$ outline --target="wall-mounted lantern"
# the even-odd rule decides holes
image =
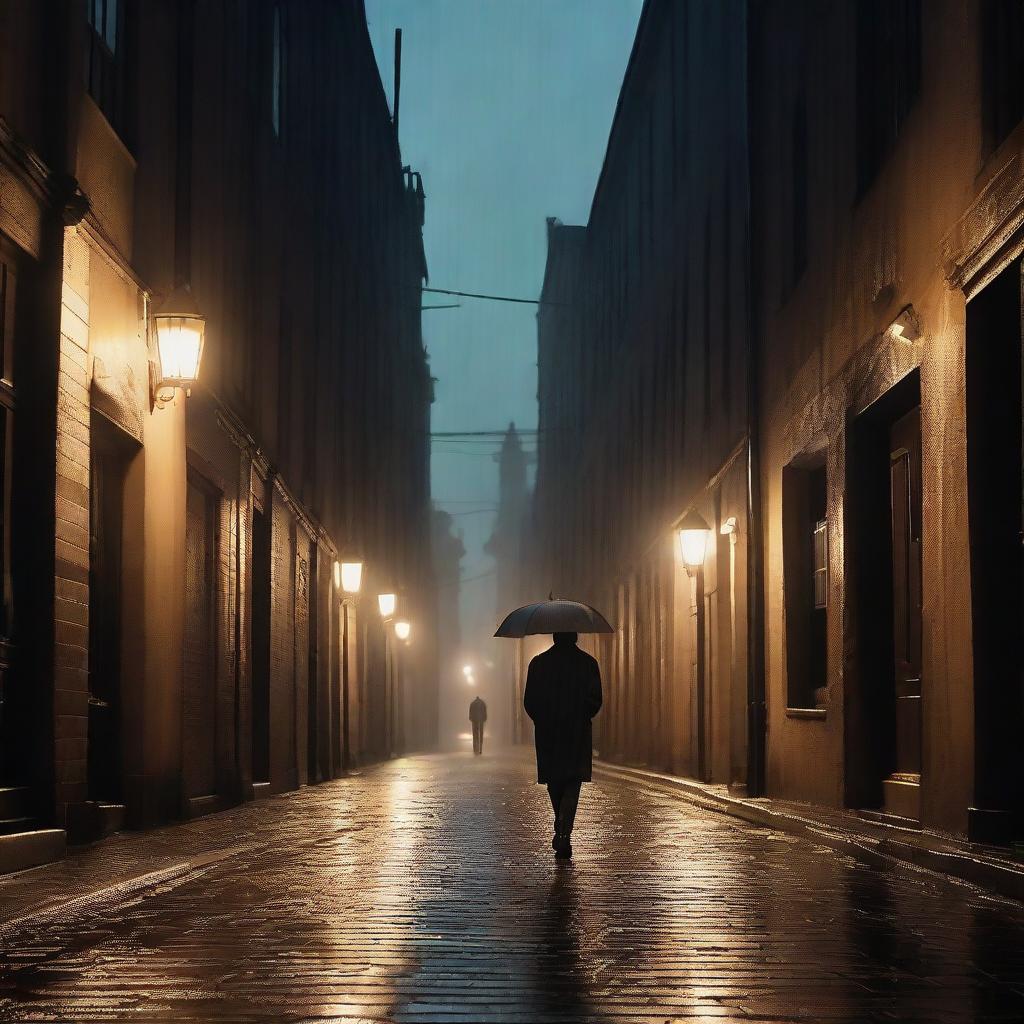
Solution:
[[[160,303],[152,315],[155,350],[151,364],[152,391],[154,403],[162,406],[173,399],[175,388],[182,388],[188,395],[199,375],[204,343],[205,317],[201,314],[187,285],[182,285]]]
[[[681,557],[689,573],[702,568],[705,560],[707,546],[711,533],[711,529],[705,520],[695,510],[691,510],[684,518],[678,528],[677,533]]]
[[[345,593],[352,595],[360,592],[363,565],[362,561],[351,559],[335,562],[336,586]]]
[[[381,616],[386,619],[394,615],[397,603],[397,596],[393,593],[382,593],[378,595],[378,605]]]
[[[408,621],[402,620],[395,621],[394,628],[395,634],[398,639],[402,641],[408,641],[411,633],[411,625]]]
[[[912,305],[907,305],[899,314],[890,326],[889,331],[894,338],[911,344],[922,336],[922,331],[920,321]]]

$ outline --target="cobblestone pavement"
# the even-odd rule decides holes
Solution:
[[[834,1021],[1024,1021],[1024,908],[933,876],[902,868],[879,872],[788,835],[752,827],[630,782],[600,779],[584,789],[571,865],[553,861],[545,790],[532,784],[531,765],[519,757],[451,755],[400,760],[340,781],[146,835],[116,837],[58,863],[0,882],[0,1020],[499,1022]]]

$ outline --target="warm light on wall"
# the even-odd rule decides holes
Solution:
[[[181,286],[153,312],[153,331],[155,342],[155,358],[152,363],[153,393],[155,401],[163,403],[173,398],[173,388],[182,387],[187,395],[199,376],[205,336],[205,317],[200,314],[188,286]]]
[[[409,639],[411,632],[411,626],[408,621],[400,620],[395,622],[394,627],[396,636],[399,640],[406,641]]]
[[[360,589],[363,566],[362,562],[358,561],[345,561],[340,563],[340,587],[345,593],[352,594],[358,593]]]
[[[397,603],[397,599],[395,593],[383,593],[378,595],[378,605],[381,616],[385,618],[391,617],[395,612]]]
[[[684,564],[688,569],[695,569],[703,566],[705,560],[707,545],[711,530],[706,521],[695,511],[691,510],[684,518],[677,531],[681,557]]]

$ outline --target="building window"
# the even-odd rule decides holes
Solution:
[[[87,0],[87,14],[88,22],[86,63],[87,88],[90,95],[112,126],[119,134],[123,134],[123,74],[124,0]]]
[[[920,89],[921,69],[921,0],[859,0],[856,5],[857,79],[857,173],[858,195],[864,194],[872,184],[884,160],[892,148]]]
[[[271,114],[273,130],[276,137],[280,138],[282,118],[284,70],[284,56],[280,6],[275,6],[273,13],[272,59],[271,102]]]
[[[985,0],[982,11],[983,31],[984,126],[988,151],[995,149],[1024,117],[1024,0]]]
[[[787,706],[791,708],[823,707],[827,680],[826,648],[828,587],[827,485],[824,452],[812,459],[785,468],[783,478],[783,543],[787,665]]]

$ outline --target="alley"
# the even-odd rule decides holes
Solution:
[[[55,863],[0,882],[0,1020],[324,1020],[426,1022],[747,1020],[916,1021],[1020,1020],[1024,1012],[1024,909],[910,869],[878,872],[790,836],[762,831],[629,782],[599,778],[585,793],[571,866],[556,865],[548,844],[546,794],[532,782],[530,762],[516,755],[406,758],[333,782],[150,833],[118,836]]]

